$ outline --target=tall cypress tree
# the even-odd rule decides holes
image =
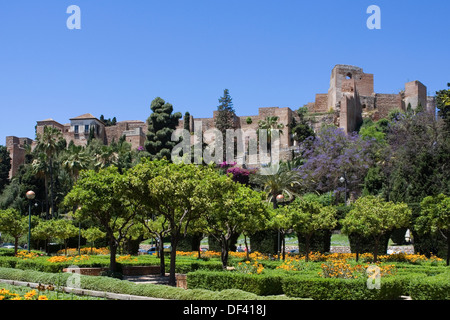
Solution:
[[[191,117],[189,112],[186,112],[184,118],[184,129],[188,131],[190,131],[190,121]]]
[[[224,89],[224,95],[219,100],[220,104],[217,109],[218,113],[215,119],[215,127],[223,133],[224,137],[227,129],[234,129],[234,124],[235,112],[233,106],[233,102],[228,89]]]
[[[151,102],[151,109],[153,112],[147,120],[148,127],[147,140],[145,144],[145,148],[149,153],[152,159],[161,159],[165,157],[167,160],[171,160],[171,152],[173,148],[178,142],[176,141],[171,141],[171,137],[178,124],[179,120],[183,116],[179,112],[172,114],[173,110],[172,104],[165,102],[162,98],[158,97]]]
[[[229,152],[234,152],[234,150],[227,150],[226,141],[226,129],[235,129],[235,117],[236,117],[231,96],[228,89],[224,89],[224,96],[219,99],[220,105],[218,106],[217,113],[215,117],[215,128],[219,130],[222,134],[223,140],[223,148],[224,156]],[[235,149],[236,139],[235,140],[233,148]]]

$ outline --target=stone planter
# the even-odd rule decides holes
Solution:
[[[137,276],[144,275],[159,274],[161,271],[160,266],[123,266],[122,269],[122,274],[125,276]]]
[[[64,267],[63,272],[73,273],[77,273],[83,275],[94,276],[98,276],[102,273],[100,272],[106,271],[109,269],[107,268],[102,268],[98,267],[100,268],[65,268]]]
[[[187,289],[187,275],[181,274],[177,274],[176,277],[176,287],[183,288],[183,289]]]

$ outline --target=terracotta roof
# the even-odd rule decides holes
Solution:
[[[74,118],[69,119],[72,120],[88,119],[95,119],[99,120],[96,117],[89,113],[85,113],[87,114],[84,114]]]

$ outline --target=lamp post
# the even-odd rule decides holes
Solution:
[[[342,183],[344,183],[345,193],[345,205],[347,205],[347,181],[346,174],[345,171],[343,176],[339,178],[339,181]]]
[[[80,256],[81,254],[81,221],[79,221],[79,228],[78,243],[78,252]],[[79,205],[78,210],[80,210],[83,208],[80,206]]]
[[[29,219],[28,224],[29,222],[28,239],[28,251],[29,253],[31,249],[30,245],[31,235],[31,202],[35,197],[35,193],[31,190],[26,193],[26,196],[29,201]]]
[[[279,228],[278,230],[278,237],[277,252],[278,260],[280,260],[281,250],[281,234]],[[279,202],[280,202],[284,200],[284,196],[283,194],[279,194],[278,196],[277,194],[276,201]]]

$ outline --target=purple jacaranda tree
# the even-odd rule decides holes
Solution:
[[[308,138],[305,144],[303,155],[306,162],[297,169],[303,181],[304,186],[307,192],[313,192],[324,193],[332,191],[341,193],[345,192],[345,184],[339,181],[340,177],[345,177],[347,181],[347,192],[350,194],[356,194],[360,193],[366,173],[373,161],[372,148],[371,148],[373,141],[369,139],[362,139],[358,134],[354,133],[347,134],[340,128],[332,126],[327,126],[320,129],[315,138]]]

